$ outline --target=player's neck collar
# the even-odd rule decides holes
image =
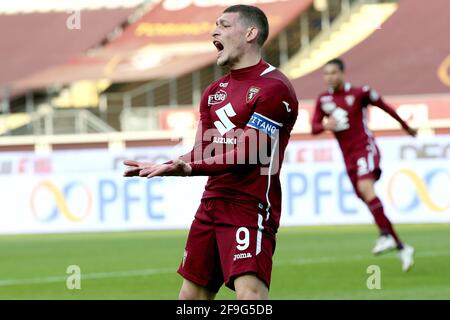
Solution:
[[[345,82],[342,87],[343,88],[340,88],[336,90],[332,89],[334,88],[329,88],[328,91],[331,95],[332,94],[338,92],[342,92],[340,91],[346,92],[350,91],[350,90],[352,87],[351,83],[347,82]]]
[[[262,58],[257,64],[243,68],[238,69],[230,71],[231,77],[238,80],[245,78],[248,78],[249,74],[250,75],[256,74],[258,75],[262,72],[257,72],[266,69],[268,65]]]

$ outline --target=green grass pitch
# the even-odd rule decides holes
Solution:
[[[0,236],[0,299],[176,299],[182,278],[175,272],[182,257],[187,230],[179,231],[165,231],[31,235],[12,235]],[[278,234],[270,294],[271,299],[450,299],[450,224],[398,225],[398,230],[403,239],[416,248],[416,264],[410,272],[403,274],[396,251],[377,257],[372,256],[370,252],[376,236],[375,226],[332,226],[281,228]],[[79,265],[82,274],[81,290],[68,290],[66,286],[66,270],[69,265]],[[371,265],[379,265],[381,272],[381,289],[368,290],[366,282],[369,275],[366,268]],[[218,294],[217,299],[234,299],[234,292],[223,286]]]

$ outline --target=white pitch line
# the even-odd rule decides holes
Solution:
[[[288,261],[274,262],[274,265],[301,265],[316,264],[336,262],[347,261],[353,261],[371,259],[394,259],[398,258],[397,255],[391,255],[387,254],[377,256],[371,255],[358,255],[339,257],[334,257],[328,256],[313,258],[292,260]],[[415,257],[429,257],[446,256],[450,256],[450,251],[433,251],[429,252],[423,252],[415,253]],[[393,253],[396,251],[394,249]]]
[[[176,272],[175,268],[171,268],[151,269],[135,270],[112,272],[81,274],[81,281],[86,280],[91,280],[111,278],[117,278],[134,277],[147,276],[168,273],[174,273]],[[389,255],[377,256],[378,257],[367,255],[352,255],[354,256],[333,257],[329,256],[306,259],[298,259],[291,261],[283,261],[277,262],[275,259],[274,266],[295,265],[299,265],[318,264],[335,262],[348,261],[362,260],[374,258],[375,259],[385,259],[396,258],[396,256]],[[54,276],[23,279],[0,280],[0,286],[10,286],[35,284],[65,282],[70,275],[64,276]],[[427,257],[450,256],[450,251],[433,251],[431,252],[420,252],[414,255],[417,257]]]
[[[81,273],[81,281],[89,279],[123,278],[128,277],[145,276],[175,272],[175,268],[164,268],[160,269],[151,269],[135,270],[112,272],[93,273],[85,274]],[[70,275],[69,274],[65,276],[54,276],[24,279],[20,279],[0,280],[0,286],[10,286],[28,284],[54,283],[61,282],[65,282]]]

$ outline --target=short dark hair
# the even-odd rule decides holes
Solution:
[[[251,26],[255,26],[258,30],[258,36],[257,41],[258,45],[262,47],[268,37],[269,31],[269,26],[267,17],[263,11],[256,6],[244,5],[234,5],[225,9],[223,13],[232,13],[236,12],[239,13],[241,18],[245,21],[247,25]]]
[[[333,58],[335,59],[329,60],[326,64],[326,65],[330,64],[334,64],[337,65],[340,70],[343,71],[345,70],[345,65],[342,59],[338,58]]]

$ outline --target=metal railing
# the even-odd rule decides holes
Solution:
[[[120,119],[121,131],[125,132],[148,131],[157,131],[161,130],[176,131],[194,130],[196,127],[198,119],[198,111],[190,105],[184,105],[174,110],[171,106],[145,107],[146,106],[124,109],[119,116]]]
[[[100,119],[94,114],[88,110],[60,110],[48,108],[44,108],[43,110],[37,111],[30,115],[30,121],[27,123],[17,127],[11,128],[5,135],[46,135],[69,134],[103,133],[112,132],[117,131]]]

